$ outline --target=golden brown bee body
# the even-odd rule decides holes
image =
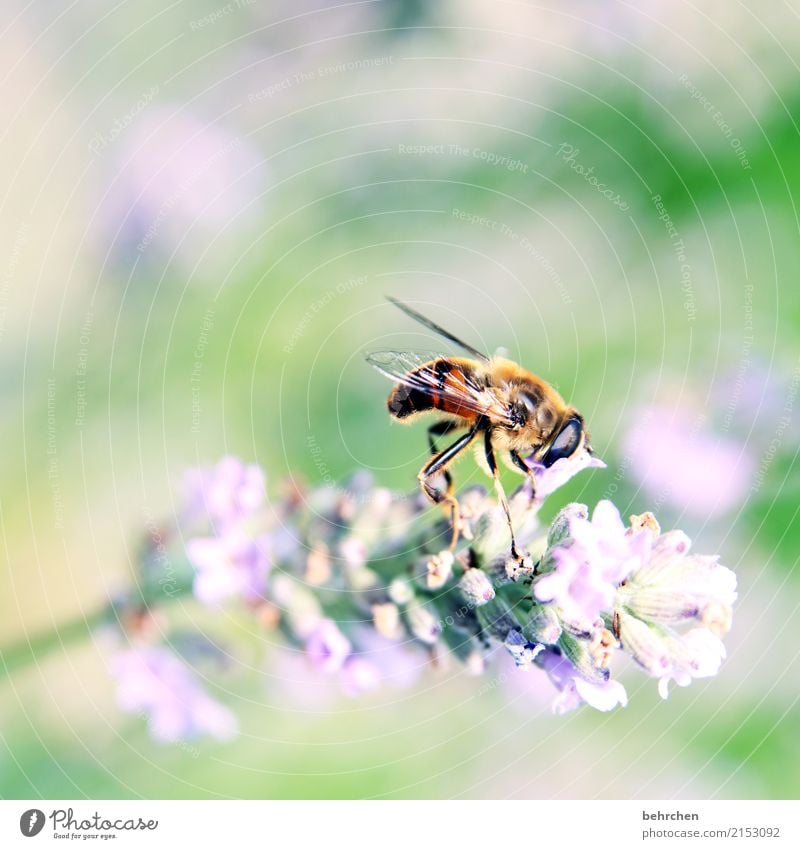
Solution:
[[[459,537],[459,514],[448,467],[469,445],[476,444],[479,463],[493,479],[496,491],[510,523],[512,555],[519,559],[507,502],[498,473],[497,455],[514,471],[528,475],[533,485],[531,462],[547,467],[562,457],[569,457],[581,450],[592,451],[582,417],[545,381],[510,360],[499,357],[489,358],[400,302],[389,299],[407,314],[438,334],[467,350],[473,357],[424,357],[408,352],[387,351],[368,355],[368,361],[396,383],[387,400],[389,414],[397,420],[408,422],[430,414],[437,415],[437,422],[427,429],[432,456],[418,476],[423,491],[432,502],[451,507],[453,522],[453,546]],[[435,438],[461,430],[465,431],[450,447],[438,451]],[[447,486],[444,491],[434,485],[433,480],[440,475],[444,476]]]

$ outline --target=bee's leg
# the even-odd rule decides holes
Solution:
[[[531,502],[535,497],[535,478],[533,470],[528,466],[518,452],[514,450],[509,452],[512,461],[516,467],[526,475],[529,481],[531,489]]]
[[[444,436],[460,426],[458,422],[446,420],[442,420],[428,428],[427,434],[431,454],[435,456],[439,451],[434,437]],[[446,483],[448,497],[453,494],[453,481],[450,472],[445,468],[442,473]]]
[[[446,466],[471,443],[477,432],[477,428],[472,428],[469,432],[463,435],[450,446],[434,455],[421,471],[418,476],[422,490],[431,501],[436,504],[449,506],[451,511],[453,534],[451,541],[450,548],[454,548],[457,543],[460,531],[460,520],[459,505],[457,500],[449,489],[444,492],[433,485],[432,480],[435,476],[446,471]]]
[[[492,441],[492,431],[488,428],[485,432],[484,443],[486,460],[493,479],[496,493],[505,513],[509,527],[511,542],[511,556],[516,560],[521,562],[524,558],[520,554],[517,548],[511,513],[507,498],[499,476],[499,471]]]

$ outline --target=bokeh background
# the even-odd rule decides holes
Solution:
[[[579,475],[556,500],[613,498],[624,513],[655,509],[665,527],[680,527],[739,573],[740,597],[722,674],[661,700],[651,679],[624,674],[631,702],[623,711],[552,716],[545,700],[502,675],[482,684],[454,667],[427,674],[412,689],[317,704],[293,700],[236,613],[213,619],[187,607],[184,615],[236,646],[241,658],[218,672],[219,697],[241,717],[239,740],[166,746],[149,739],[143,721],[116,710],[102,635],[54,645],[0,675],[0,795],[7,797],[367,797],[790,798],[800,794],[798,502],[799,339],[800,8],[790,1],[760,11],[738,2],[361,0],[342,4],[276,1],[8,2],[0,39],[2,202],[0,206],[0,535],[0,646],[10,646],[91,615],[128,583],[142,527],[171,511],[182,468],[232,453],[266,467],[272,493],[289,477],[313,483],[368,467],[382,485],[409,490],[426,450],[422,431],[391,426],[384,413],[386,382],[363,363],[363,352],[378,347],[437,347],[383,298],[400,295],[486,350],[501,347],[552,382],[584,412],[608,469]],[[460,482],[480,479],[465,461]]]

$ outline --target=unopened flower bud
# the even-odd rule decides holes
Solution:
[[[570,522],[577,519],[587,520],[589,512],[587,506],[579,503],[573,502],[564,507],[556,516],[551,525],[547,538],[548,547],[551,548],[561,544],[571,536],[570,531]]]
[[[486,575],[482,570],[474,568],[469,568],[464,574],[458,584],[459,588],[467,601],[476,606],[481,606],[495,598],[495,590]]]
[[[426,606],[415,600],[406,607],[406,615],[409,628],[411,632],[416,638],[429,645],[435,644],[438,640],[442,630],[441,624]]]
[[[427,562],[427,577],[426,581],[428,589],[439,589],[449,580],[452,574],[452,569],[454,561],[454,555],[450,550],[445,550],[431,557]]]
[[[306,561],[305,581],[312,586],[319,586],[328,582],[331,576],[331,560],[328,548],[325,544],[320,542],[314,545],[309,552]]]
[[[388,602],[389,603],[376,604],[372,605],[373,620],[375,629],[380,635],[392,640],[398,639],[402,636],[403,630],[401,625],[399,608],[394,603]]]
[[[504,643],[511,630],[518,630],[520,626],[509,605],[501,597],[496,597],[491,601],[476,608],[475,613],[485,635]]]
[[[533,642],[551,645],[557,644],[562,631],[561,623],[555,609],[551,606],[536,605],[533,608],[522,629],[525,636]]]
[[[609,673],[607,668],[596,663],[591,640],[577,639],[566,633],[562,633],[559,643],[562,652],[575,667],[584,679],[591,682],[600,683],[608,680]]]
[[[414,592],[412,587],[409,582],[401,578],[396,578],[391,581],[388,591],[389,598],[395,603],[399,605],[404,605],[409,603],[414,597]]]

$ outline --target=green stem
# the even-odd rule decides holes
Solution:
[[[83,615],[47,631],[31,636],[26,636],[0,649],[0,680],[10,677],[18,670],[31,664],[40,662],[48,655],[59,649],[65,650],[90,636],[93,630],[113,615],[113,605],[107,605],[88,615]]]
[[[88,614],[83,614],[52,629],[32,636],[25,636],[0,649],[0,680],[8,678],[18,670],[41,661],[47,656],[61,649],[65,650],[90,637],[93,631],[105,623],[118,623],[123,611],[143,607],[147,608],[171,601],[190,592],[192,585],[190,577],[184,575],[171,579],[166,588],[156,582],[138,587],[121,601],[109,603]]]

